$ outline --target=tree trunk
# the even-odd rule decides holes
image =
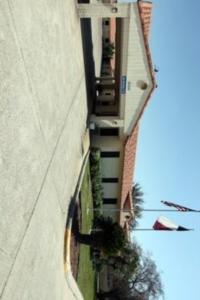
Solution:
[[[83,244],[97,248],[101,248],[102,246],[102,241],[103,241],[102,237],[102,233],[101,232],[97,232],[93,234],[88,235],[90,234],[86,234],[78,233],[76,234],[76,238],[79,243]]]
[[[109,299],[110,300],[117,300],[119,299],[117,295],[116,294],[116,290],[114,289],[106,292],[103,291],[98,293],[97,292],[97,296],[99,300]]]

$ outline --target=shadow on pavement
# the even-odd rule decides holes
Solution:
[[[67,219],[66,224],[66,228],[70,228],[71,226],[71,225],[73,218],[76,205],[76,201],[72,196],[70,202],[70,204],[69,205]]]
[[[88,115],[94,112],[94,103],[96,95],[95,88],[95,64],[93,54],[92,29],[91,31],[91,20],[90,18],[80,19],[81,25],[82,42],[83,48],[84,63],[85,69],[86,87],[87,93],[88,113]],[[79,0],[78,3],[89,3],[89,0]]]

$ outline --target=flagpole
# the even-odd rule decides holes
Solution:
[[[200,213],[200,210],[187,211],[171,209],[141,209],[141,211],[156,212],[172,212],[189,213]],[[128,212],[133,211],[133,213],[136,209],[133,208],[132,210],[131,208],[129,209],[111,208],[102,208],[103,211],[117,211]],[[88,210],[97,211],[102,210],[98,208],[89,208],[91,207],[87,208]]]
[[[141,211],[147,211],[152,212],[150,211],[155,212],[188,212],[192,213],[197,212],[195,213],[200,213],[200,210],[189,210],[191,211],[187,210],[182,210],[168,209],[141,209]]]
[[[171,231],[176,232],[181,232],[190,231],[194,231],[194,229],[190,229],[184,230],[180,231],[182,230],[171,229],[173,230],[169,230],[165,229],[167,230],[162,229],[164,230],[160,230],[156,229],[158,230],[151,228],[134,228],[133,231],[152,231],[156,232],[154,231],[159,232],[164,232],[162,231],[169,232],[173,232]]]

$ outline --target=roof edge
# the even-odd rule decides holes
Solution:
[[[129,137],[135,129],[141,117],[148,102],[153,92],[157,86],[156,80],[154,74],[154,69],[150,52],[149,42],[144,33],[143,26],[143,22],[141,14],[142,12],[140,5],[140,3],[148,3],[152,5],[152,3],[153,2],[149,1],[138,0],[137,3],[139,13],[140,21],[142,29],[142,33],[144,42],[144,44],[146,51],[147,59],[149,68],[152,81],[153,86],[149,93],[142,109],[137,119],[135,124],[132,129],[130,134],[127,138],[125,142],[125,144],[126,144]]]

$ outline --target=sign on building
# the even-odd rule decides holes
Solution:
[[[121,79],[120,90],[121,94],[126,94],[126,88],[127,78],[124,74],[122,77],[121,75]]]

